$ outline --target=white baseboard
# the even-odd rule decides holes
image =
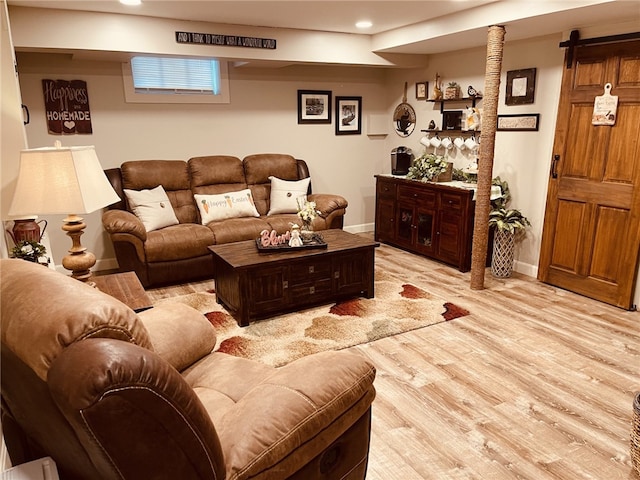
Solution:
[[[374,231],[375,225],[374,223],[369,223],[365,224],[353,225],[345,226],[344,225],[343,230],[348,232],[351,233],[359,233],[370,232]]]
[[[515,261],[514,264],[514,271],[537,279],[538,266],[521,262]]]

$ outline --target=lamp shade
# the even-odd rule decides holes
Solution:
[[[21,151],[18,179],[13,199],[8,214],[14,216],[53,214],[86,214],[107,206],[120,200],[107,179],[96,154],[94,146],[64,147],[55,146]]]

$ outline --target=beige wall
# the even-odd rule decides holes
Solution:
[[[81,79],[88,82],[94,134],[90,136],[66,136],[61,139],[67,145],[94,144],[105,168],[120,165],[124,160],[157,158],[182,159],[205,154],[231,154],[241,157],[256,152],[284,152],[309,161],[315,192],[337,192],[350,200],[344,225],[353,232],[373,229],[375,192],[374,174],[390,172],[389,151],[399,145],[409,146],[418,154],[424,150],[419,141],[430,120],[442,124],[438,104],[415,100],[414,85],[416,81],[429,81],[430,90],[437,71],[445,82],[456,79],[465,89],[469,84],[484,91],[485,48],[474,48],[423,58],[424,68],[393,68],[301,65],[278,68],[230,67],[231,103],[227,105],[151,105],[125,103],[119,62],[75,60],[69,55],[51,54],[19,54],[20,83],[24,101],[31,109],[32,123],[26,128],[30,148],[51,145],[58,137],[47,134],[41,83],[42,78]],[[540,113],[539,132],[498,132],[493,172],[509,182],[513,197],[512,207],[521,209],[533,225],[516,253],[516,270],[535,277],[537,272],[545,202],[564,52],[558,46],[564,34],[510,42],[507,29],[498,113]],[[331,90],[334,95],[358,95],[363,97],[363,135],[335,136],[333,125],[297,125],[297,89]],[[537,67],[535,104],[515,107],[504,105],[505,78],[507,70]],[[100,213],[87,215],[88,227],[83,242],[100,259],[97,268],[112,268],[115,264],[112,248],[100,225]],[[402,98],[404,82],[408,82],[408,100],[416,109],[418,124],[414,133],[406,139],[398,137],[391,127],[391,113]],[[54,260],[62,257],[68,247],[68,239],[54,226],[61,223],[61,216],[50,220]],[[387,136],[366,136],[369,116],[389,119]],[[453,159],[456,167],[463,167],[471,159],[459,154]]]

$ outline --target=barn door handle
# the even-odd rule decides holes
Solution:
[[[25,104],[21,104],[24,114],[26,114],[26,119],[23,119],[23,123],[24,125],[28,125],[30,122],[30,113],[28,108]]]
[[[557,169],[557,165],[560,160],[560,155],[555,154],[553,158],[551,169],[551,175],[554,179],[558,177]]]

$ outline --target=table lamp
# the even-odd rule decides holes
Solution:
[[[67,214],[62,228],[72,240],[72,247],[62,261],[63,266],[72,272],[72,277],[85,282],[91,277],[91,269],[96,263],[95,255],[89,252],[81,244],[80,238],[86,225],[78,214],[87,214],[112,204],[120,200],[107,179],[96,154],[94,146],[62,147],[58,140],[53,147],[21,150],[19,172],[14,196],[8,213],[12,216],[20,216],[54,214]]]

